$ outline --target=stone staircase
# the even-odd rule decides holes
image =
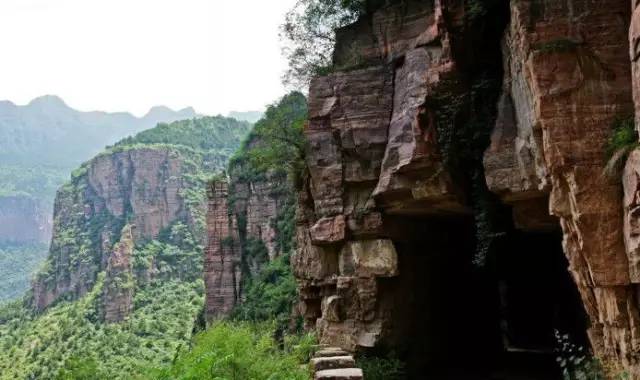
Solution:
[[[364,380],[362,369],[356,367],[355,361],[352,355],[340,348],[332,347],[325,347],[317,351],[311,360],[310,365],[314,375],[314,380]]]

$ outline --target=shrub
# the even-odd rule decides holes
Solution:
[[[607,163],[605,167],[605,173],[611,177],[617,176],[628,156],[630,152],[638,146],[638,134],[635,128],[635,124],[633,116],[628,117],[619,117],[614,120],[613,125],[613,131],[607,143],[605,151]]]
[[[273,325],[268,323],[255,325],[243,323],[219,322],[206,331],[197,335],[194,339],[194,344],[191,351],[177,355],[171,367],[153,370],[148,378],[161,380],[176,379],[230,379],[243,380],[256,379],[285,380],[308,379],[309,375],[307,370],[301,368],[300,355],[296,348],[289,351],[280,349],[274,337],[275,330]]]
[[[405,364],[392,354],[386,357],[374,357],[362,356],[357,359],[357,365],[361,367],[363,371],[365,380],[399,380],[405,378]]]

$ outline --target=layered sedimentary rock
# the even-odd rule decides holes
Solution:
[[[107,259],[107,263],[105,281],[103,291],[103,297],[104,319],[107,322],[119,322],[125,319],[132,310],[134,290],[134,281],[132,267],[132,258],[134,246],[133,233],[134,226],[128,225],[123,228],[119,242],[115,244]]]
[[[638,303],[635,284],[638,280],[637,198],[640,158],[632,153],[625,175],[624,219],[620,179],[604,176],[606,143],[616,118],[633,112],[632,83],[627,37],[630,6],[628,1],[523,1],[488,6],[483,12],[455,1],[411,2],[388,6],[339,31],[334,63],[344,70],[311,81],[309,123],[305,133],[310,147],[307,158],[308,179],[299,194],[297,252],[292,262],[300,287],[300,309],[309,328],[316,328],[322,342],[352,350],[393,343],[403,329],[393,299],[413,270],[408,249],[425,256],[442,248],[415,246],[416,238],[440,240],[436,235],[448,230],[458,241],[441,242],[442,246],[458,244],[466,236],[459,226],[474,215],[476,235],[484,229],[481,196],[484,183],[510,213],[511,229],[528,233],[562,233],[562,246],[590,323],[588,333],[593,351],[614,371],[624,370],[638,377]],[[632,63],[636,77],[637,17],[636,9],[631,29]],[[498,31],[478,21],[487,16]]]
[[[279,253],[277,245],[277,232],[275,226],[275,221],[285,204],[288,194],[286,178],[282,175],[268,175],[250,180],[239,179],[234,176],[232,169],[231,186],[233,197],[233,213],[245,221],[246,226],[243,232],[245,239],[251,239],[263,242],[267,249],[269,258],[273,260]]]
[[[305,132],[309,145],[307,160],[309,178],[299,196],[297,252],[292,261],[300,285],[301,301],[300,308],[308,327],[316,326],[322,342],[353,350],[359,347],[373,347],[393,332],[394,296],[381,294],[381,280],[400,276],[395,238],[408,234],[402,223],[385,224],[385,215],[423,216],[428,215],[465,215],[471,212],[461,187],[453,179],[439,145],[438,129],[445,127],[444,111],[427,105],[443,102],[460,105],[451,113],[464,112],[466,100],[462,98],[475,78],[464,75],[464,63],[455,61],[458,55],[480,51],[470,48],[473,38],[463,29],[464,9],[460,6],[449,6],[440,2],[409,2],[405,4],[386,7],[353,25],[339,31],[334,60],[339,67],[359,62],[353,69],[314,79],[310,87],[309,124]],[[452,33],[458,33],[458,41],[452,42]]]
[[[89,216],[100,213],[104,209],[115,217],[121,217],[128,213],[133,215],[136,228],[135,232],[137,237],[155,237],[161,230],[186,212],[180,192],[185,186],[182,177],[184,162],[177,153],[169,150],[143,148],[118,153],[99,156],[92,161],[88,169],[88,182],[97,199],[92,208],[86,210]]]
[[[560,2],[556,4],[525,1],[511,4],[511,23],[506,35],[504,53],[506,63],[504,89],[500,105],[501,113],[494,131],[492,145],[485,157],[487,181],[492,191],[501,195],[504,201],[519,205],[530,203],[532,199],[550,195],[549,211],[558,218],[564,235],[563,246],[571,271],[591,320],[589,335],[595,353],[619,368],[629,369],[636,375],[638,342],[635,332],[638,327],[638,306],[633,283],[638,281],[638,270],[627,260],[622,235],[622,212],[619,179],[605,176],[605,147],[616,118],[629,114],[632,110],[631,83],[628,61],[626,35],[629,4],[625,1],[590,2],[584,1]]]
[[[39,242],[48,243],[51,237],[51,232],[52,224],[50,210],[43,206],[38,200],[28,196],[14,195],[16,196],[4,196],[0,197],[0,242],[20,243],[18,244]]]
[[[132,231],[134,241],[157,238],[161,231],[179,220],[192,226],[199,212],[204,214],[205,204],[195,204],[185,197],[185,193],[192,185],[186,177],[199,169],[188,161],[192,159],[188,154],[169,147],[138,147],[102,154],[90,161],[75,173],[70,183],[61,188],[57,195],[54,207],[54,227],[50,254],[44,269],[38,275],[33,283],[34,305],[37,310],[42,310],[64,295],[74,298],[84,295],[91,289],[98,273],[106,268],[115,243],[119,241],[122,227],[128,220],[137,227]]]
[[[226,179],[212,181],[209,185],[208,194],[207,229],[207,243],[204,256],[205,308],[205,316],[207,321],[228,315],[236,304],[240,301],[242,272],[241,262],[242,258],[236,217],[228,203],[229,193],[229,186]]]

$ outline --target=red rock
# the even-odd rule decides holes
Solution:
[[[228,183],[224,180],[217,180],[210,183],[208,192],[207,233],[207,243],[204,256],[205,306],[205,317],[207,321],[229,315],[234,306],[240,301],[240,286],[242,273],[241,268],[241,251],[236,218],[230,209],[228,203]]]
[[[105,322],[111,323],[123,321],[129,314],[133,308],[134,282],[131,259],[133,254],[134,245],[133,234],[134,226],[128,225],[123,228],[119,242],[114,247],[108,258],[103,293],[104,317]]]
[[[343,215],[330,218],[321,218],[310,230],[311,240],[313,244],[318,245],[339,243],[345,239],[345,231],[346,227],[345,223],[345,219]]]

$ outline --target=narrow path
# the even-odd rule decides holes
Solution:
[[[364,380],[362,369],[356,367],[355,361],[352,355],[340,348],[334,347],[326,347],[316,352],[310,363],[312,369],[314,373],[314,380]]]

